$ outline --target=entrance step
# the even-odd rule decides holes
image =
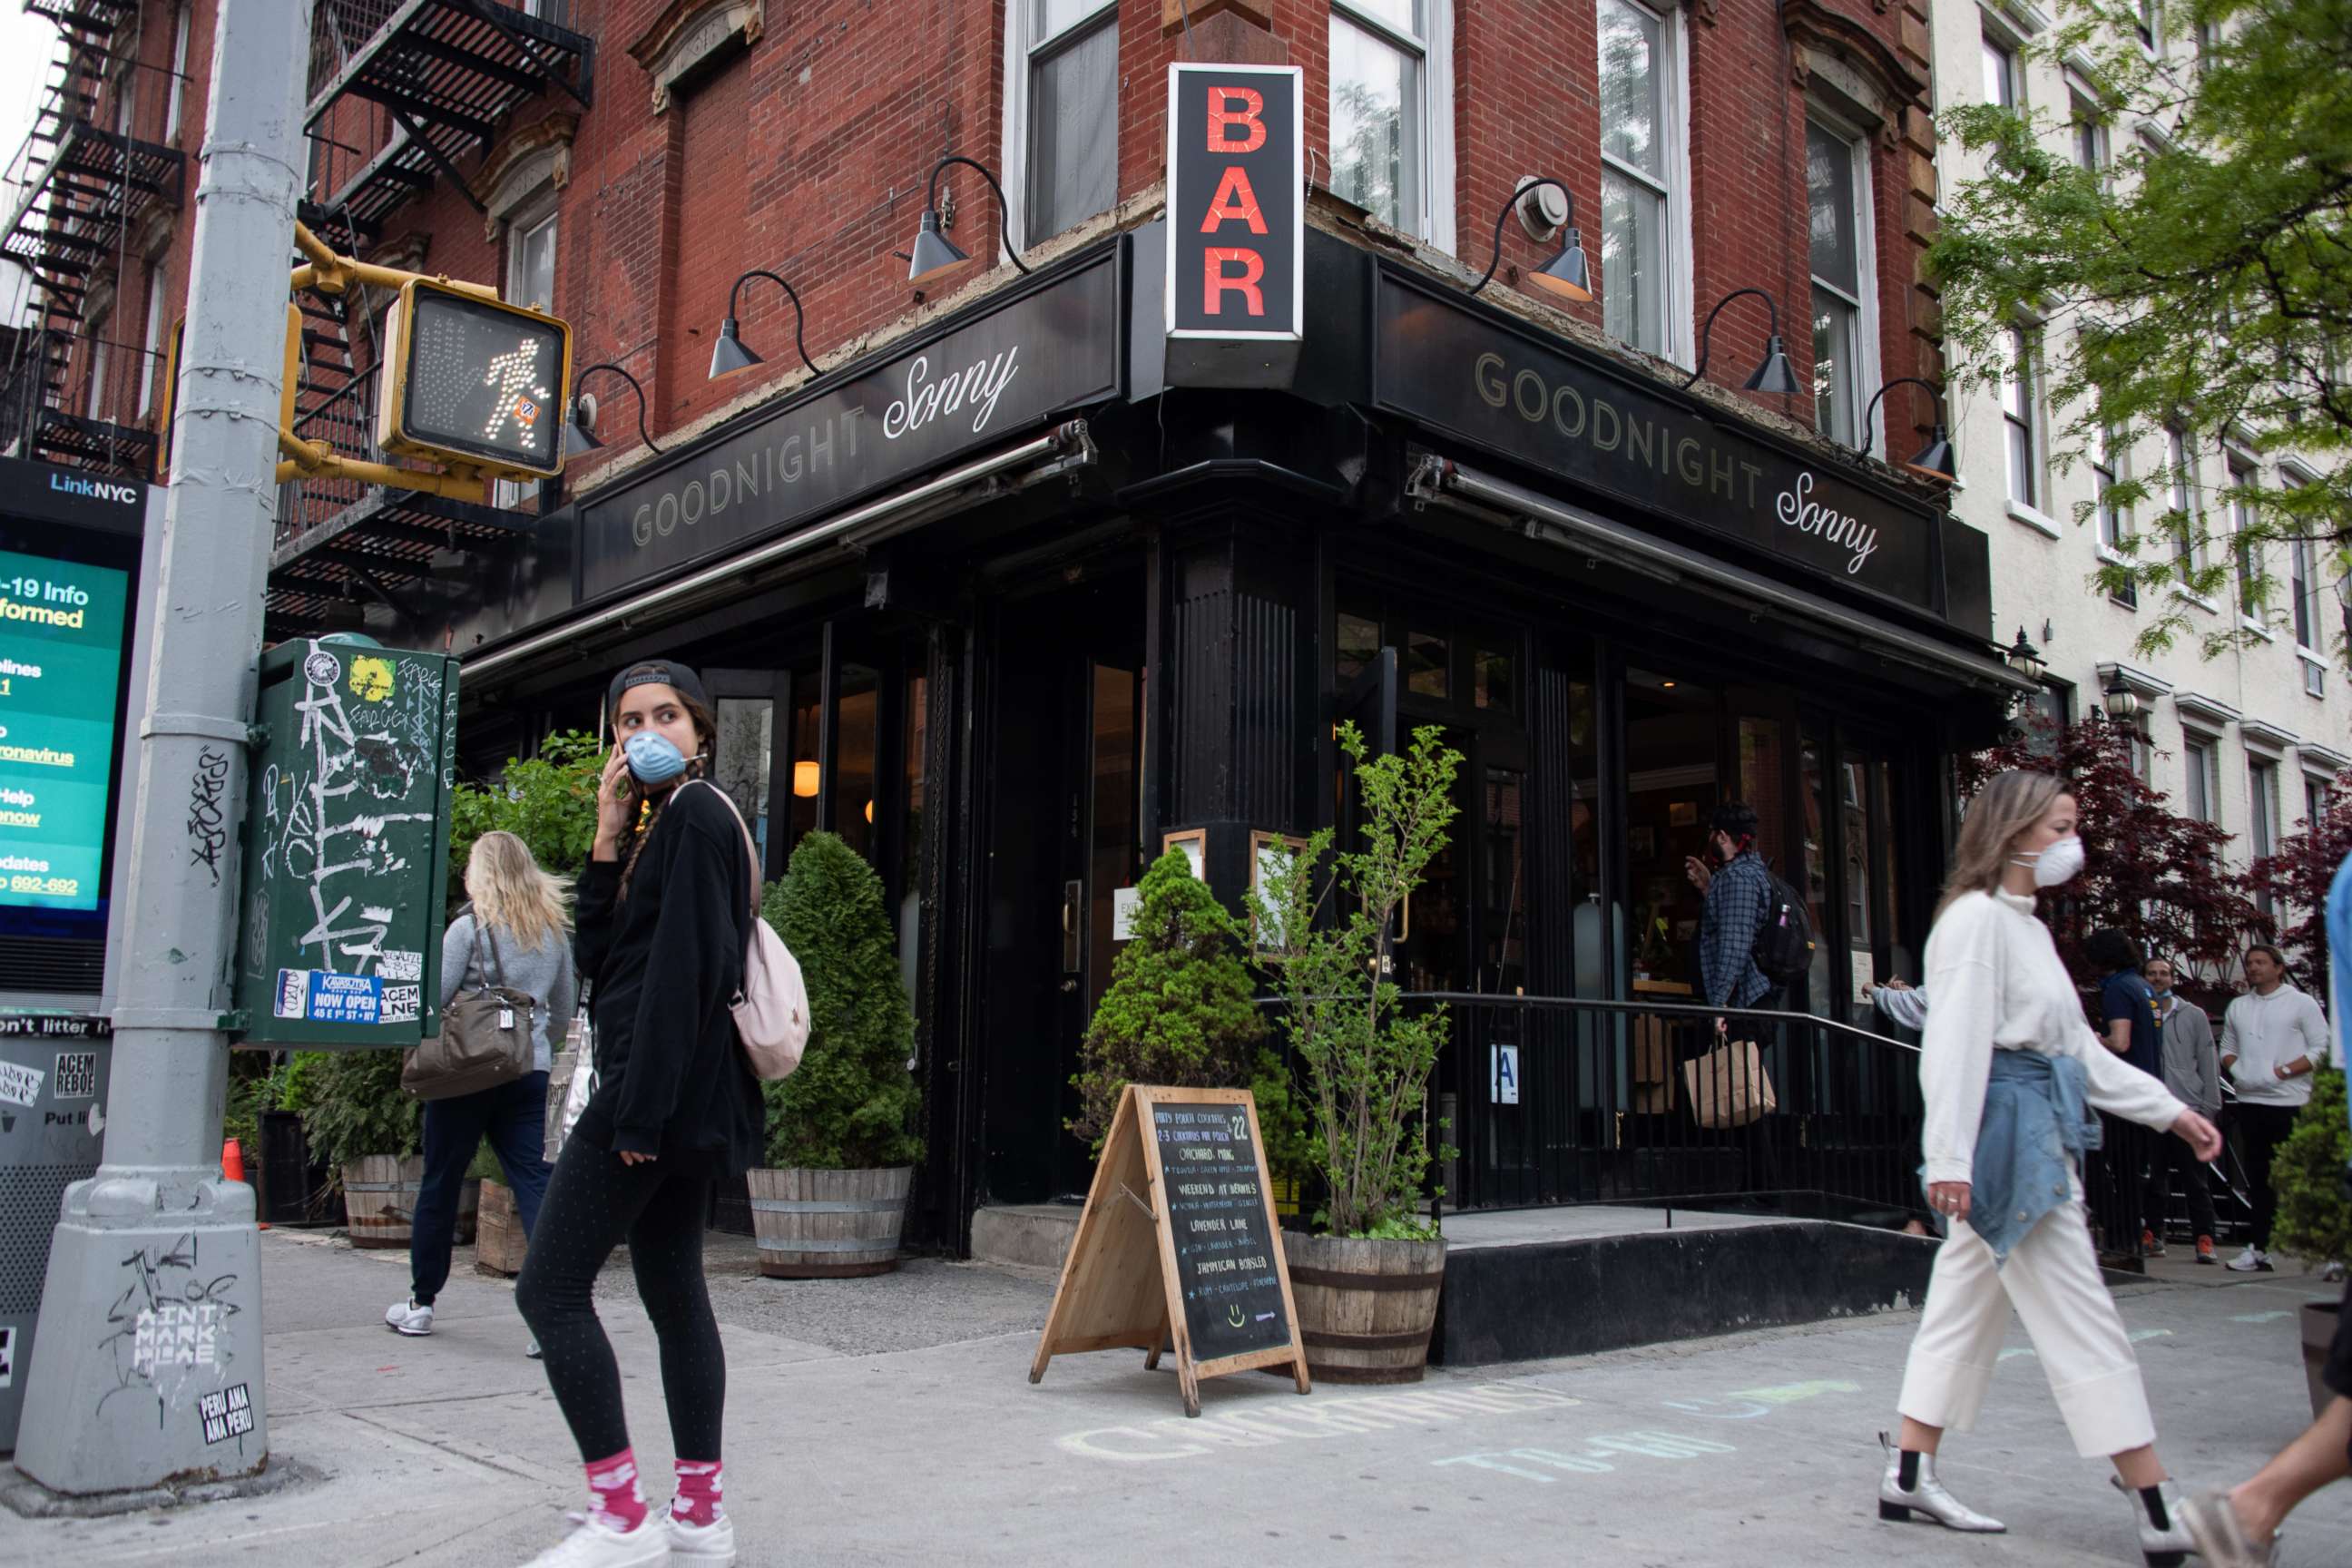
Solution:
[[[1028,1266],[1059,1270],[1074,1240],[1083,1208],[1078,1205],[1042,1204],[982,1206],[973,1214],[970,1252],[972,1261]]]

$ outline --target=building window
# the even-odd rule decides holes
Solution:
[[[2256,516],[2253,499],[2244,492],[2255,483],[2252,465],[2231,454],[2227,461],[2228,478],[2232,492],[2230,502],[2232,548],[2238,584],[2238,601],[2242,618],[2258,622],[2260,611],[2258,584],[2261,574],[2252,531]]]
[[[175,142],[181,129],[191,25],[191,6],[184,4],[176,11],[171,71],[167,87],[167,100],[163,139],[167,143]]]
[[[2001,386],[2001,399],[2006,437],[2007,495],[2013,504],[2038,510],[2042,493],[2040,468],[2041,450],[2034,379],[2032,336],[2024,327],[2012,325],[2004,335],[2005,360]]]
[[[2326,815],[2329,801],[2329,786],[2327,779],[2306,773],[2305,779],[2305,829],[2307,833],[2315,831]]]
[[[2308,538],[2298,536],[2291,542],[2289,554],[2293,619],[2297,647],[2315,651],[2317,646],[2319,608],[2315,595],[2315,584],[2311,543]]]
[[[2193,470],[2184,433],[2177,428],[2166,428],[2166,454],[2168,510],[2175,535],[2176,562],[2181,583],[2189,584],[2199,566],[2198,529],[2193,505]]]
[[[2185,813],[2190,819],[2219,825],[2218,775],[2215,770],[2215,747],[2210,739],[2193,734],[2185,737],[2183,751],[2185,773]]]
[[[2143,783],[2152,786],[2154,782],[2154,745],[2142,720],[2135,720],[2128,724],[2129,764],[2133,775]]]
[[[1017,111],[1025,117],[1024,207],[1018,226],[1025,245],[1034,245],[1112,208],[1117,191],[1118,7],[1114,0],[1018,0],[1018,13],[1027,19],[1021,38],[1023,91]]]
[[[162,346],[164,326],[163,313],[167,281],[159,260],[148,273],[146,314],[140,364],[137,416],[143,419],[154,408],[162,363]]]
[[[1990,105],[2013,110],[2019,107],[2022,95],[2020,91],[2016,50],[2006,41],[1988,33],[1982,37],[1982,80],[1985,101]]]
[[[1627,0],[1600,0],[1598,13],[1601,134],[1602,278],[1604,326],[1611,334],[1635,348],[1671,358],[1677,348],[1674,300],[1675,269],[1683,265],[1678,202],[1685,188],[1680,118],[1683,97],[1677,12],[1661,14]]]
[[[1815,121],[1807,121],[1807,147],[1816,428],[1846,447],[1859,447],[1864,435],[1859,422],[1870,383],[1873,338],[1869,321],[1873,298],[1869,214],[1870,184],[1866,144]]]
[[[2254,758],[2248,763],[2250,852],[2257,858],[2273,854],[2276,847],[2279,803],[2276,763]]]
[[[2127,525],[2121,508],[2111,497],[2117,481],[2116,443],[2111,431],[2103,434],[2092,464],[2098,543],[2101,556],[2119,563],[2131,560],[2127,548]],[[2127,583],[2110,595],[2126,605],[2137,606],[2137,585]]]
[[[2160,53],[2161,26],[2159,0],[2137,0],[2136,21],[2136,33],[2142,46],[2152,54]]]
[[[2073,99],[2072,137],[2074,158],[2080,167],[2095,175],[2104,175],[2108,163],[2107,130],[2101,121],[2097,108],[2092,101],[2078,95]]]
[[[528,216],[518,215],[508,226],[504,299],[510,303],[525,304],[544,311],[553,311],[558,232],[558,220],[551,194]],[[541,490],[538,481],[499,480],[495,490],[498,505],[513,510],[535,501]]]
[[[1451,99],[1443,47],[1451,29],[1445,0],[1334,0],[1329,25],[1332,190],[1391,225],[1448,248],[1452,245],[1450,147]]]
[[[101,315],[94,319],[90,328],[86,415],[92,421],[102,420],[110,366],[110,344],[107,336],[111,325],[110,317]]]

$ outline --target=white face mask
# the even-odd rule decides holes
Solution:
[[[2032,866],[2036,887],[2045,889],[2060,886],[2070,880],[2083,869],[2085,857],[2084,847],[2077,835],[2067,835],[2036,854],[2014,856],[2014,863]]]

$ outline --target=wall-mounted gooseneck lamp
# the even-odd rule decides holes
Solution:
[[[972,258],[947,239],[942,232],[938,206],[940,176],[951,165],[963,164],[980,174],[999,201],[1001,230],[1008,254],[1018,270],[1026,275],[1030,271],[1014,247],[1009,231],[1009,205],[996,176],[983,164],[962,155],[950,155],[940,160],[929,174],[925,207],[909,258],[908,281],[929,280],[936,287],[971,264]]]
[[[574,395],[568,416],[563,449],[567,457],[583,456],[603,447],[593,432],[594,415],[592,401],[579,393],[579,384],[590,375],[603,371],[619,376],[628,384],[637,395],[637,426],[641,440],[649,450],[658,455],[662,449],[649,437],[645,422],[646,397],[642,387],[631,374],[614,363],[597,363],[575,373],[573,379]]]
[[[1701,333],[1701,350],[1696,369],[1682,385],[1687,390],[1704,374],[1711,347],[1711,329],[1719,312],[1733,300],[1746,294],[1763,298],[1768,309],[1768,338],[1764,358],[1744,384],[1747,390],[1778,394],[1794,394],[1803,390],[1786,355],[1778,322],[1777,304],[1770,294],[1760,288],[1748,287],[1736,289],[1716,303],[1706,319]]]
[[[1526,277],[1528,281],[1561,302],[1588,303],[1593,299],[1589,265],[1574,219],[1573,195],[1563,183],[1546,176],[1524,181],[1507,202],[1496,220],[1492,255],[1485,273],[1469,292],[1475,298],[1491,281],[1499,264],[1501,239],[1511,212],[1525,206],[1544,217],[1535,201],[1537,193],[1547,188],[1559,191],[1565,201],[1565,212],[1560,221],[1545,225],[1554,233],[1565,230],[1566,242],[1555,256]]]
[[[1928,391],[1937,401],[1938,413],[1928,443],[1903,465],[1916,473],[1949,483],[1955,479],[1956,465],[1945,419],[1942,416],[1943,388],[1918,377],[1899,377],[1886,382],[1871,399],[1862,419],[1863,440],[1859,450],[1864,458],[1870,454],[1873,438],[1871,420],[1878,405],[1891,388],[1909,384]]]
[[[754,278],[772,281],[783,289],[795,310],[795,342],[801,357],[813,375],[818,371],[804,345],[805,317],[800,298],[788,281],[773,272],[756,268],[743,272],[731,286],[728,310],[713,350],[709,376],[712,381],[763,362],[763,358],[741,341],[738,319],[740,289]]]

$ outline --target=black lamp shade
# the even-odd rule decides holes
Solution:
[[[1779,333],[1769,334],[1765,357],[1744,384],[1748,390],[1777,394],[1794,394],[1803,390],[1786,354],[1782,339]]]
[[[600,448],[603,445],[590,430],[584,400],[575,397],[572,405],[564,433],[564,452],[567,457],[584,456]]]
[[[1593,299],[1589,266],[1579,231],[1570,228],[1564,247],[1540,268],[1528,276],[1528,282],[1557,300],[1573,303],[1588,303]]]
[[[971,263],[971,258],[946,238],[940,229],[937,210],[926,209],[921,217],[918,236],[912,248],[908,281],[928,279],[939,284]]]
[[[1907,461],[1905,467],[1925,477],[1952,482],[1957,475],[1953,450],[1945,425],[1939,422],[1935,425],[1929,440],[1924,447]]]
[[[714,380],[761,363],[763,359],[741,342],[737,319],[730,316],[723,319],[718,340],[714,345],[709,377]]]

